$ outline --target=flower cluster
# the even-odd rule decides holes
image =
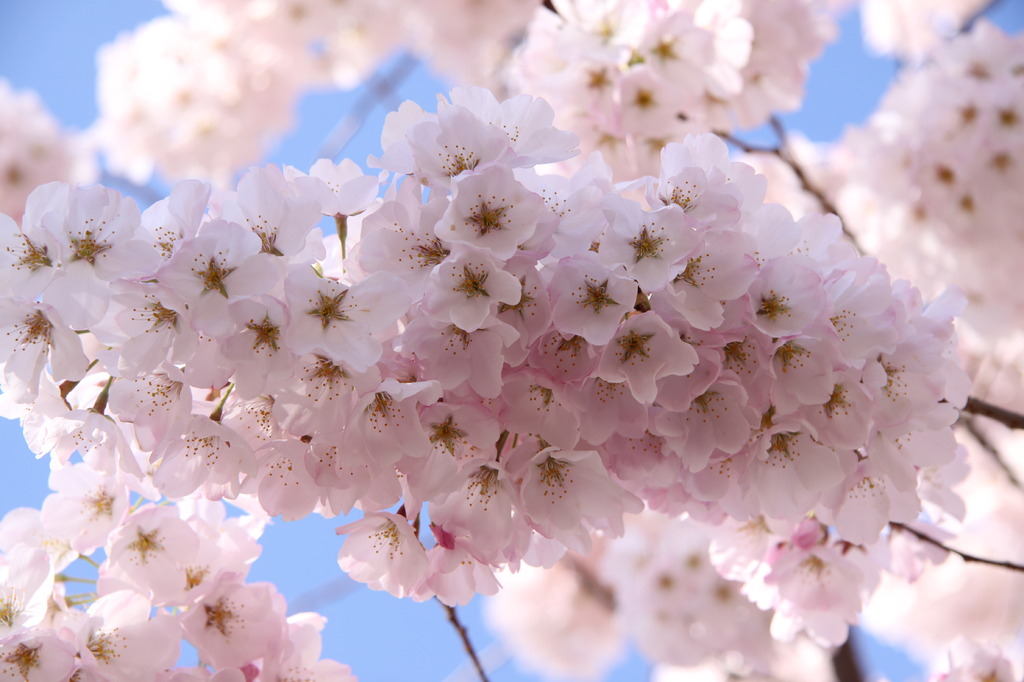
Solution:
[[[913,522],[937,470],[955,459],[950,427],[964,398],[964,376],[952,357],[955,295],[926,304],[914,288],[843,243],[836,218],[810,214],[797,222],[783,207],[763,203],[764,181],[748,166],[730,161],[724,142],[704,134],[664,148],[660,174],[617,187],[598,156],[570,177],[542,174],[538,167],[574,156],[576,136],[553,128],[549,105],[524,95],[500,102],[486,89],[457,89],[431,114],[408,102],[387,119],[378,166],[394,175],[365,176],[351,163],[318,162],[309,173],[271,167],[250,170],[230,193],[187,180],[144,212],[109,188],[45,184],[30,196],[23,222],[0,218],[0,352],[6,412],[20,416],[30,445],[59,472],[85,466],[97,482],[75,484],[89,504],[131,491],[148,500],[225,500],[287,520],[361,510],[364,517],[341,527],[340,566],[356,580],[393,594],[454,604],[498,591],[497,569],[551,565],[569,550],[585,555],[598,535],[622,535],[625,515],[649,508],[706,522],[766,529],[756,548],[720,539],[718,570],[775,615],[772,633],[786,639],[802,628],[823,642],[841,642],[871,578],[848,549],[877,542],[890,521]],[[107,547],[99,592],[135,590],[157,605],[185,608],[180,624],[197,649],[219,624],[224,590],[258,590],[212,575],[213,595],[181,594],[191,555],[187,514],[145,505],[102,526],[63,531],[62,540]],[[253,666],[283,634],[279,610],[252,615],[269,629],[257,649],[218,642],[202,658],[215,666]],[[793,581],[802,571],[827,581],[809,593]],[[172,553],[174,566],[156,561],[156,544]],[[249,596],[237,596],[230,613],[249,611]]]
[[[52,181],[81,182],[91,181],[94,174],[82,141],[61,131],[57,122],[33,92],[15,92],[6,80],[0,78],[0,212],[20,220],[28,194],[40,184]]]
[[[229,28],[233,39],[249,36],[289,52],[315,54],[317,63],[331,82],[341,87],[350,88],[363,81],[393,50],[408,49],[430,63],[433,68],[459,82],[479,84],[494,84],[500,64],[508,58],[515,43],[540,5],[540,0],[439,0],[428,5],[410,0],[262,0],[162,0],[169,10],[200,23],[215,22]]]
[[[97,93],[99,116],[93,130],[112,170],[138,183],[147,183],[154,172],[171,179],[199,177],[227,186],[238,169],[261,159],[271,139],[288,129],[299,93],[312,84],[314,71],[309,55],[235,32],[230,24],[205,16],[193,20],[185,16],[174,15],[154,19],[99,50]]]
[[[289,130],[299,97],[309,89],[332,86],[350,89],[362,82],[393,53],[408,48],[460,82],[495,82],[498,67],[510,54],[516,35],[523,31],[540,2],[480,2],[476,0],[449,0],[427,4],[405,0],[211,0],[164,0],[172,14],[152,20],[101,49],[99,58],[97,138],[112,170],[142,184],[155,172],[166,179],[201,178],[227,188],[239,170],[260,160],[272,142]],[[468,48],[476,53],[467,59]]]
[[[603,150],[620,179],[657,171],[659,148],[692,132],[757,126],[775,112],[798,107],[808,66],[834,32],[832,18],[818,0],[789,0],[635,4],[564,0],[552,4],[558,13],[539,7],[539,2],[491,2],[448,0],[442,5],[401,1],[336,3],[329,0],[164,0],[175,14],[152,21],[105,49],[100,63],[101,139],[115,169],[139,181],[156,170],[168,178],[203,177],[227,186],[232,171],[256,160],[270,139],[286,131],[299,93],[317,85],[355,86],[395,50],[407,48],[459,82],[511,88],[550,100],[559,112],[559,124],[582,135],[584,148]]]
[[[922,61],[946,39],[958,32],[966,21],[985,7],[986,0],[862,0],[861,7],[864,36],[870,46],[881,53],[890,54],[915,61]]]
[[[604,672],[624,656],[623,629],[615,613],[616,604],[613,593],[599,579],[595,565],[601,552],[599,543],[593,552],[585,557],[571,553],[548,569],[525,566],[518,571],[499,574],[503,589],[487,601],[485,614],[491,627],[499,636],[503,647],[509,650],[519,665],[555,677],[571,679],[600,679]]]
[[[1019,265],[1016,253],[1022,246],[1021,236],[1011,227],[1024,208],[1024,198],[1018,190],[1024,178],[1024,39],[1008,36],[988,22],[980,22],[973,31],[946,44],[928,64],[903,74],[865,127],[849,130],[837,155],[844,174],[837,202],[867,251],[880,255],[897,272],[935,290],[949,281],[961,286],[972,303],[965,319],[984,345],[1012,343],[1019,359],[1020,332],[1018,323],[1024,307],[1020,290],[1010,284]]]
[[[1024,629],[1024,577],[1020,572],[991,569],[920,545],[903,532],[893,537],[893,554],[904,558],[893,562],[893,575],[885,575],[863,614],[863,621],[874,634],[924,660],[951,647],[966,631],[977,641],[1001,647],[1008,653],[1022,655],[1019,633]],[[968,443],[969,460],[959,466],[958,477],[966,475],[966,465],[970,464],[970,473],[956,488],[965,505],[963,523],[951,544],[976,556],[992,557],[1019,563],[1024,560],[1024,550],[1018,541],[1020,524],[1024,521],[1024,497],[989,453],[973,442]],[[1006,465],[1018,463],[1021,450],[1019,435],[1012,441],[1004,434],[989,433],[985,436],[1003,452],[1014,454]],[[951,466],[946,474],[955,473]]]
[[[949,655],[948,672],[934,674],[929,678],[929,682],[969,682],[973,680],[982,680],[996,682],[1019,682],[1022,678],[1011,662],[998,648],[982,645],[972,641],[961,639],[956,642]]]
[[[523,92],[544,97],[557,109],[559,125],[580,134],[584,150],[602,150],[620,180],[658,171],[660,149],[668,142],[681,141],[687,133],[754,127],[765,122],[773,112],[794,110],[801,102],[808,63],[818,55],[835,30],[832,19],[818,0],[756,0],[634,3],[623,1],[555,0],[555,12],[538,11],[516,60],[510,64],[510,80]]]
[[[271,583],[246,583],[249,566],[259,553],[258,539],[264,523],[253,516],[226,518],[224,504],[197,499],[170,506],[129,504],[131,492],[123,477],[100,473],[85,462],[54,470],[50,481],[53,491],[40,509],[18,508],[4,516],[0,540],[0,675],[3,679],[36,682],[86,680],[180,682],[242,682],[248,680],[306,679],[321,682],[356,682],[348,667],[330,660],[319,660],[323,617],[309,612],[286,617],[286,603]],[[177,667],[183,639],[194,648],[202,666]],[[94,579],[83,577],[78,558],[95,565]],[[70,595],[70,587],[94,582],[96,591]],[[99,550],[104,553],[101,564],[88,557]]]

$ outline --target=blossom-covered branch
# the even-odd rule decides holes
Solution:
[[[144,212],[112,189],[46,184],[31,195],[23,222],[0,218],[6,296],[0,302],[2,388],[25,415],[31,441],[62,468],[78,450],[90,468],[154,499],[225,499],[285,520],[362,510],[363,517],[340,526],[339,566],[355,580],[399,597],[437,598],[450,608],[499,589],[496,573],[503,568],[548,564],[625,532],[628,516],[648,509],[695,517],[671,548],[692,576],[653,575],[647,584],[668,590],[699,575],[725,615],[755,611],[725,580],[745,583],[755,602],[773,610],[771,633],[784,640],[803,632],[824,646],[840,645],[881,567],[850,547],[884,542],[885,523],[913,521],[930,490],[917,470],[940,470],[955,461],[953,389],[964,382],[952,354],[955,296],[926,303],[920,293],[844,243],[836,216],[795,217],[778,205],[764,203],[764,179],[730,157],[725,143],[706,133],[663,148],[659,173],[619,186],[598,156],[566,176],[542,174],[538,167],[573,158],[578,139],[552,125],[554,113],[543,101],[523,96],[500,101],[485,89],[458,88],[431,113],[407,104],[388,120],[378,165],[392,176],[362,174],[351,162],[318,161],[308,172],[270,167],[250,169],[230,193],[188,180]],[[743,617],[729,637],[694,636],[685,661],[745,647],[753,627],[767,639],[767,619]],[[153,553],[166,531],[115,525],[108,532]],[[582,589],[603,613],[650,603],[596,589]],[[682,538],[697,519],[712,525],[718,562],[707,560],[709,537],[693,548]],[[318,223],[348,215],[344,230],[324,236]],[[229,661],[254,666],[267,664],[247,648]],[[841,606],[805,597],[833,591]],[[678,656],[655,640],[656,657]],[[695,616],[678,604],[680,627]]]
[[[966,450],[953,436],[967,384],[953,327],[965,297],[861,254],[850,230],[878,256],[889,230],[905,227],[915,247],[924,225],[967,228],[957,249],[931,240],[946,261],[1014,264],[1010,230],[982,250],[978,220],[995,226],[1019,212],[1019,164],[1021,46],[984,23],[909,76],[860,142],[838,150],[825,187],[775,114],[798,107],[808,64],[831,37],[835,19],[815,0],[655,2],[560,0],[509,3],[499,12],[480,0],[442,2],[297,0],[280,14],[273,0],[164,0],[176,13],[119,39],[102,57],[101,118],[93,132],[126,178],[200,174],[219,185],[187,179],[144,209],[110,188],[44,183],[0,221],[0,409],[20,420],[35,454],[50,457],[52,493],[38,510],[16,509],[0,522],[0,676],[235,682],[290,677],[349,682],[348,667],[318,658],[321,617],[288,613],[272,586],[244,582],[263,522],[358,513],[339,527],[338,566],[360,584],[401,597],[440,600],[482,680],[486,674],[455,609],[478,595],[512,594],[501,617],[510,639],[563,672],[599,674],[629,637],[652,662],[711,669],[712,679],[756,676],[789,680],[787,656],[807,679],[861,680],[847,636],[884,574],[915,580],[924,568],[924,542],[978,564],[1024,568],[947,549],[918,519],[965,519]],[[529,92],[501,100],[485,88],[456,88],[431,111],[409,102],[387,117],[373,173],[324,159],[309,168],[238,167],[256,161],[268,136],[286,129],[297,95],[316,84],[354,82],[399,44],[410,52],[376,77],[335,133],[342,137],[429,52],[438,68]],[[713,128],[742,150],[767,153],[792,170],[800,205],[766,202],[768,180],[733,159]],[[65,567],[79,555],[95,565],[95,591],[68,596]],[[972,398],[962,411],[1024,429],[1024,416]],[[731,132],[769,122],[776,146],[748,146]],[[36,144],[6,165],[6,181],[22,186]],[[970,342],[1019,315],[979,315]],[[198,650],[203,666],[174,669],[182,639]],[[877,210],[884,237],[863,232],[862,211]],[[968,657],[973,668],[1007,666],[988,651]],[[907,16],[937,17],[936,6],[907,1]],[[966,296],[982,305],[1005,302],[983,287]],[[893,5],[865,3],[868,24]],[[247,510],[243,519],[227,518],[222,500]]]

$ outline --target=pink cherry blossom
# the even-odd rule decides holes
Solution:
[[[625,380],[636,401],[645,404],[653,403],[658,392],[656,381],[662,377],[685,375],[692,371],[698,360],[697,352],[691,346],[679,339],[677,334],[655,313],[648,311],[630,317],[620,326],[612,340],[604,349],[596,374],[599,378],[614,383]]]
[[[241,583],[234,575],[224,574],[215,582],[213,589],[208,592],[182,616],[181,626],[188,641],[195,646],[203,660],[216,667],[244,666],[279,646],[286,633],[284,600],[269,583]]]
[[[638,290],[635,281],[616,273],[600,263],[596,254],[583,252],[570,258],[562,259],[555,270],[549,285],[552,307],[553,324],[563,335],[578,335],[595,345],[604,345],[610,342],[623,316],[634,308]]]
[[[387,512],[369,513],[361,520],[337,528],[338,534],[347,536],[339,553],[339,566],[355,580],[365,583],[372,589],[385,590],[398,597],[408,595],[426,575],[428,564],[426,551],[406,519],[399,515]]]

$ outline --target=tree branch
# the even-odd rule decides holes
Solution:
[[[1018,564],[1012,562],[989,559],[951,548],[945,545],[941,542],[915,529],[901,523],[891,521],[889,524],[892,529],[906,532],[925,542],[945,551],[959,556],[965,561],[969,563],[976,563],[1003,568],[1016,571],[1024,572],[1024,565]]]
[[[782,123],[777,117],[773,116],[769,121],[779,143],[773,147],[754,145],[746,142],[726,132],[718,131],[712,131],[717,135],[730,144],[747,153],[760,153],[774,155],[791,169],[804,191],[815,197],[824,212],[833,214],[840,218],[844,235],[860,253],[864,252],[854,234],[847,229],[846,222],[839,210],[822,189],[816,186],[807,175],[803,167],[793,155],[789,149],[788,135]]]
[[[779,142],[777,156],[791,168],[800,183],[803,190],[815,197],[825,212],[833,214],[840,218],[843,232],[847,238],[860,253],[865,253],[855,236],[848,228],[845,220],[837,207],[826,195],[823,190],[815,185],[806,174],[802,166],[792,154],[786,130],[780,119],[776,116],[772,116],[770,124]]]
[[[481,682],[490,682],[479,657],[470,640],[466,629],[459,620],[454,607],[446,605],[438,599],[438,601],[446,611],[449,621],[455,629],[463,643],[463,645],[479,676]]]
[[[386,72],[378,71],[362,91],[359,97],[346,115],[329,134],[317,152],[317,158],[337,159],[343,152],[365,123],[366,119],[373,107],[385,99],[393,95],[398,86],[406,79],[419,62],[415,57],[408,53],[403,53],[397,60],[392,69]]]
[[[755,145],[747,142],[725,131],[711,131],[716,135],[720,137],[728,143],[747,153],[762,153],[780,156],[780,149],[776,146],[771,147]]]
[[[845,642],[833,652],[832,665],[838,682],[864,682],[865,678],[854,641],[854,633],[852,629]]]
[[[975,397],[968,397],[967,403],[960,411],[990,418],[1014,429],[1024,429],[1024,415],[1012,411],[998,406]]]
[[[1024,489],[1024,487],[1014,471],[1004,459],[996,447],[989,441],[987,437],[978,427],[974,418],[961,416],[960,422],[965,429],[990,456],[1002,470],[1011,484],[1020,489]]]

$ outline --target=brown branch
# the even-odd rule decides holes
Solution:
[[[813,183],[802,166],[789,149],[788,135],[782,123],[777,117],[773,116],[769,121],[779,143],[775,146],[761,146],[750,144],[726,132],[712,131],[717,135],[730,144],[747,153],[760,153],[774,155],[790,168],[804,191],[815,198],[824,212],[833,214],[839,217],[844,235],[860,253],[865,253],[854,234],[847,228],[845,220],[837,207],[825,193],[822,189]]]
[[[779,141],[777,156],[790,166],[800,182],[803,189],[814,196],[819,202],[823,210],[839,216],[839,210],[825,194],[822,190],[813,184],[806,174],[802,167],[789,150],[788,134],[780,120],[774,116],[770,119],[770,124]]]
[[[814,196],[826,213],[831,213],[839,217],[842,227],[843,233],[860,254],[865,252],[855,236],[848,228],[845,220],[837,207],[820,187],[814,184],[807,175],[803,167],[791,153],[787,132],[779,117],[772,116],[770,124],[779,142],[777,156],[791,168],[801,185],[804,191]]]
[[[1012,562],[989,559],[948,547],[941,542],[931,537],[904,524],[891,521],[889,524],[892,529],[903,531],[908,533],[923,541],[947,552],[960,556],[965,562],[974,563],[998,567],[1016,571],[1024,572],[1024,565],[1017,564]]]
[[[987,452],[1008,478],[1009,482],[1018,488],[1024,489],[1024,487],[1014,471],[1004,459],[996,447],[978,427],[974,418],[966,417],[962,414],[960,422],[968,433],[975,439],[981,448]]]
[[[755,145],[747,142],[727,132],[715,130],[711,132],[746,153],[760,153],[780,156],[781,152],[777,146],[773,147]]]
[[[864,682],[865,678],[854,641],[854,632],[851,630],[845,642],[833,652],[832,663],[837,682]]]
[[[459,620],[454,607],[446,605],[438,600],[447,613],[448,619],[458,634],[468,655],[472,662],[480,678],[481,682],[489,682],[489,680],[478,655],[473,646],[470,640],[466,629]]]
[[[990,418],[1003,424],[1013,429],[1024,429],[1024,415],[1012,411],[998,406],[975,397],[968,397],[967,403],[960,411]]]

